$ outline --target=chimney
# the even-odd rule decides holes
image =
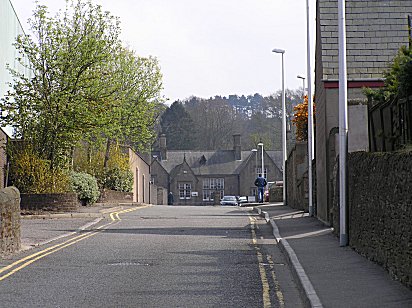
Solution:
[[[241,135],[239,134],[234,134],[233,137],[234,146],[233,148],[234,152],[235,160],[241,160]]]
[[[160,160],[167,160],[167,151],[166,140],[166,136],[165,134],[161,134],[159,138],[160,157]]]

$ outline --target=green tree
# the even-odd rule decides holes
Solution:
[[[183,104],[179,101],[175,101],[170,107],[165,110],[161,117],[160,124],[162,133],[166,134],[167,140],[167,145],[168,149],[173,150],[181,150],[194,149],[196,145],[196,130],[195,125],[192,118],[185,108]]]
[[[397,55],[394,58],[389,68],[384,74],[385,81],[384,82],[384,87],[374,90],[369,88],[365,89],[365,94],[376,101],[381,102],[387,101],[395,96],[404,97],[412,93],[412,47],[402,46],[399,50]]]
[[[70,152],[82,137],[92,129],[104,125],[101,115],[111,108],[111,97],[115,91],[115,84],[112,79],[114,67],[110,65],[119,47],[120,42],[118,38],[120,31],[118,20],[89,1],[85,3],[79,0],[67,6],[65,12],[57,14],[55,18],[47,17],[47,7],[38,5],[30,22],[34,37],[26,36],[18,36],[15,46],[21,53],[27,55],[30,65],[29,69],[33,72],[33,77],[28,77],[11,70],[14,77],[14,86],[1,105],[5,115],[2,119],[2,125],[14,126],[16,135],[32,145],[36,153],[42,158],[49,160],[51,170],[65,165]]]

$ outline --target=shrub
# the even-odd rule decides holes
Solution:
[[[292,120],[293,123],[296,127],[296,140],[300,141],[304,141],[308,140],[308,98],[306,95],[303,102],[294,107],[294,117]],[[315,104],[313,104],[313,114],[315,114]]]
[[[133,188],[133,175],[131,171],[127,169],[128,170],[121,169],[117,167],[116,167],[109,170],[105,173],[104,182],[104,187],[112,190],[126,192],[131,192]]]
[[[89,174],[81,172],[72,172],[70,178],[71,182],[72,190],[78,194],[79,199],[83,205],[89,205],[95,203],[100,195],[99,189],[96,178]]]
[[[30,146],[26,144],[24,147],[9,149],[10,161],[9,184],[16,186],[20,192],[37,194],[42,193],[61,193],[68,192],[70,188],[68,171],[59,169],[51,170],[49,160],[42,159],[34,152]]]

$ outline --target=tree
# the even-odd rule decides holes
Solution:
[[[14,86],[2,103],[2,110],[6,112],[1,124],[14,126],[16,136],[24,139],[26,143],[30,143],[35,151],[42,158],[49,160],[51,170],[65,165],[72,149],[89,131],[105,124],[101,115],[112,108],[112,98],[116,85],[112,80],[113,56],[119,48],[120,42],[118,38],[120,31],[118,21],[107,12],[102,12],[101,7],[93,5],[90,1],[83,3],[79,0],[68,5],[65,12],[57,14],[55,18],[47,17],[47,7],[38,5],[30,22],[34,38],[28,36],[19,36],[15,45],[19,52],[26,55],[30,63],[29,69],[33,72],[33,77],[27,77],[11,69],[14,79]]]
[[[167,140],[167,145],[168,149],[173,150],[183,150],[192,149],[196,147],[196,130],[195,125],[192,118],[183,105],[181,101],[175,101],[170,107],[165,110],[161,117],[160,124],[162,133],[166,134]]]
[[[237,131],[237,117],[233,107],[228,104],[222,97],[216,97],[206,100],[198,100],[197,103],[187,107],[187,110],[196,125],[198,148],[206,150],[212,150],[226,148],[230,145],[232,145],[232,140],[231,136]]]
[[[366,96],[375,100],[379,102],[384,102],[396,96],[402,97],[406,97],[412,93],[412,48],[410,43],[410,47],[403,46],[399,49],[398,53],[393,60],[391,65],[388,70],[384,74],[385,79],[384,83],[384,87],[375,90],[367,88],[365,91]]]

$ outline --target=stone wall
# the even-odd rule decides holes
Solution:
[[[412,289],[412,190],[412,152],[396,153],[375,153],[358,152],[348,154],[348,201],[349,245],[361,254],[386,268],[393,277],[399,280]],[[334,207],[334,225],[339,233],[339,183],[335,188]]]
[[[307,149],[307,142],[296,142],[295,146],[291,151],[288,157],[286,165],[286,176],[287,188],[286,192],[287,196],[287,205],[295,209],[308,210],[308,172]]]
[[[21,245],[20,220],[20,194],[17,188],[13,187],[8,187],[0,190],[0,254],[5,254],[12,253],[20,249]]]
[[[79,209],[80,203],[78,200],[76,193],[58,193],[54,194],[21,194],[21,210],[38,211],[57,211],[55,212],[64,211],[62,212],[71,211],[75,211]]]
[[[97,203],[113,204],[122,203],[132,203],[133,201],[133,193],[131,192],[122,192],[110,190],[103,190],[101,193]]]

